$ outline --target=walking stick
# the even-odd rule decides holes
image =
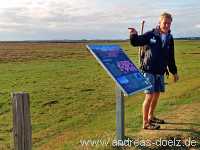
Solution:
[[[144,48],[145,47],[141,46],[140,45],[139,50],[138,56],[139,54],[138,58],[139,64],[140,66],[142,62],[141,61],[141,54]],[[141,30],[140,34],[142,35],[143,34],[144,26],[145,21],[143,20],[142,19],[141,26]]]

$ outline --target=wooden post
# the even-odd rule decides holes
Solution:
[[[29,94],[27,93],[12,93],[11,95],[12,99],[13,115],[13,127],[14,145],[14,149],[17,150],[31,150],[32,148],[32,133],[31,124],[30,107]]]
[[[122,92],[118,86],[116,84],[116,136],[117,140],[124,140],[124,96]]]

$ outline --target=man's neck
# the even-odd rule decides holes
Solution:
[[[164,32],[161,30],[160,29],[160,34],[168,34],[170,32]]]

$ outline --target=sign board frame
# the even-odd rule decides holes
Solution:
[[[90,44],[92,45],[86,45],[87,49],[88,48],[91,53],[96,59],[100,64],[106,71],[109,75],[115,82],[117,85],[121,90],[124,94],[126,96],[132,95],[139,92],[149,88],[152,86],[150,82],[145,79],[145,78],[139,70],[134,64],[128,57],[126,54],[119,45],[96,45]],[[130,93],[127,92],[116,79],[108,69],[98,56],[97,56],[92,48],[95,48],[93,47],[106,48],[113,47],[118,49],[121,53],[122,51],[122,55],[124,55],[124,56],[131,64],[132,65],[137,69],[137,73],[139,73],[141,77],[142,79],[143,77],[144,82],[148,83],[147,84],[147,86],[134,91]]]

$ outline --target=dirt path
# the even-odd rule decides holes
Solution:
[[[140,146],[140,149],[175,149],[179,150],[180,149],[200,149],[200,102],[196,103],[195,103],[184,105],[182,105],[176,108],[175,109],[164,116],[161,118],[165,119],[167,123],[162,125],[160,130],[153,131],[147,130],[142,130],[132,139],[146,140],[150,139],[152,143],[153,144],[146,145],[148,144]],[[164,146],[159,146],[163,144],[160,144],[162,141]],[[170,144],[166,144],[166,142],[170,142]],[[190,147],[186,147],[186,145],[189,146],[190,144]]]

